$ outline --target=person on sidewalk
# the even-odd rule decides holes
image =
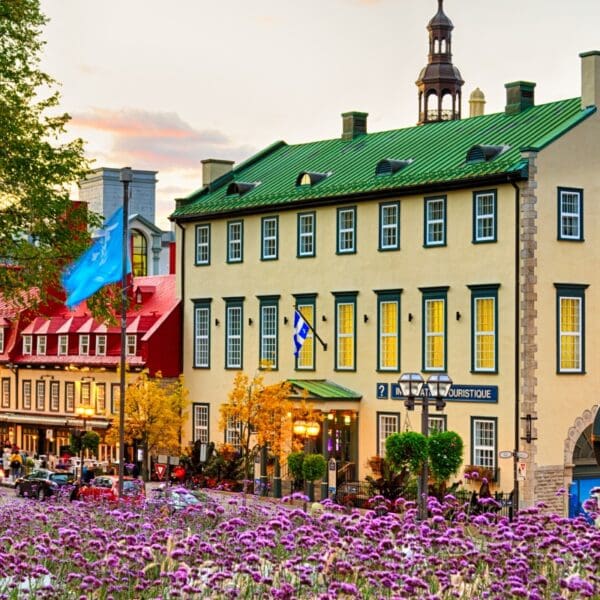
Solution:
[[[10,457],[10,468],[12,480],[14,481],[20,476],[23,464],[23,460],[17,448],[16,451],[14,448],[12,454]]]

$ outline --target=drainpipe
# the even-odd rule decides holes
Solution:
[[[180,347],[183,351],[184,335],[184,326],[183,328],[184,321],[185,307],[184,303],[185,297],[185,229],[180,222],[176,221],[177,226],[181,229],[181,255],[180,259],[181,287],[181,293],[182,307],[180,323]],[[183,353],[181,351],[179,369],[181,373],[183,369]]]
[[[514,342],[514,438],[513,465],[513,515],[519,510],[519,491],[518,468],[518,460],[517,453],[519,449],[520,437],[520,407],[519,403],[520,393],[520,279],[520,188],[512,179],[510,182],[515,190],[515,239],[514,262],[515,292],[514,301],[515,319]]]

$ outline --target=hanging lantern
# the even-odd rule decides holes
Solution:
[[[306,423],[306,435],[310,437],[315,437],[319,434],[320,428],[319,423],[314,421]]]
[[[294,422],[293,429],[294,434],[301,436],[305,435],[307,430],[307,427],[305,421],[301,420]]]

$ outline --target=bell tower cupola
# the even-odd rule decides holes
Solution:
[[[416,82],[418,88],[419,108],[419,125],[434,122],[461,119],[461,89],[464,82],[459,71],[452,63],[452,57],[451,48],[453,24],[443,10],[443,0],[438,0],[438,10],[427,26],[429,33],[429,47],[428,64],[422,69]]]

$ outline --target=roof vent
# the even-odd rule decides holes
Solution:
[[[324,179],[330,176],[331,172],[324,173],[320,172],[314,172],[302,171],[298,176],[296,180],[296,186],[312,186],[317,184]]]
[[[376,166],[375,175],[378,176],[392,175],[410,165],[413,161],[413,159],[404,160],[386,159],[382,159]]]
[[[466,160],[466,164],[473,164],[485,162],[488,162],[494,159],[502,153],[509,149],[509,146],[503,145],[498,146],[490,145],[476,145],[471,147],[467,153]]]
[[[258,184],[258,182],[233,182],[228,185],[226,193],[227,196],[231,196],[236,195],[241,196],[245,194],[255,188]]]

